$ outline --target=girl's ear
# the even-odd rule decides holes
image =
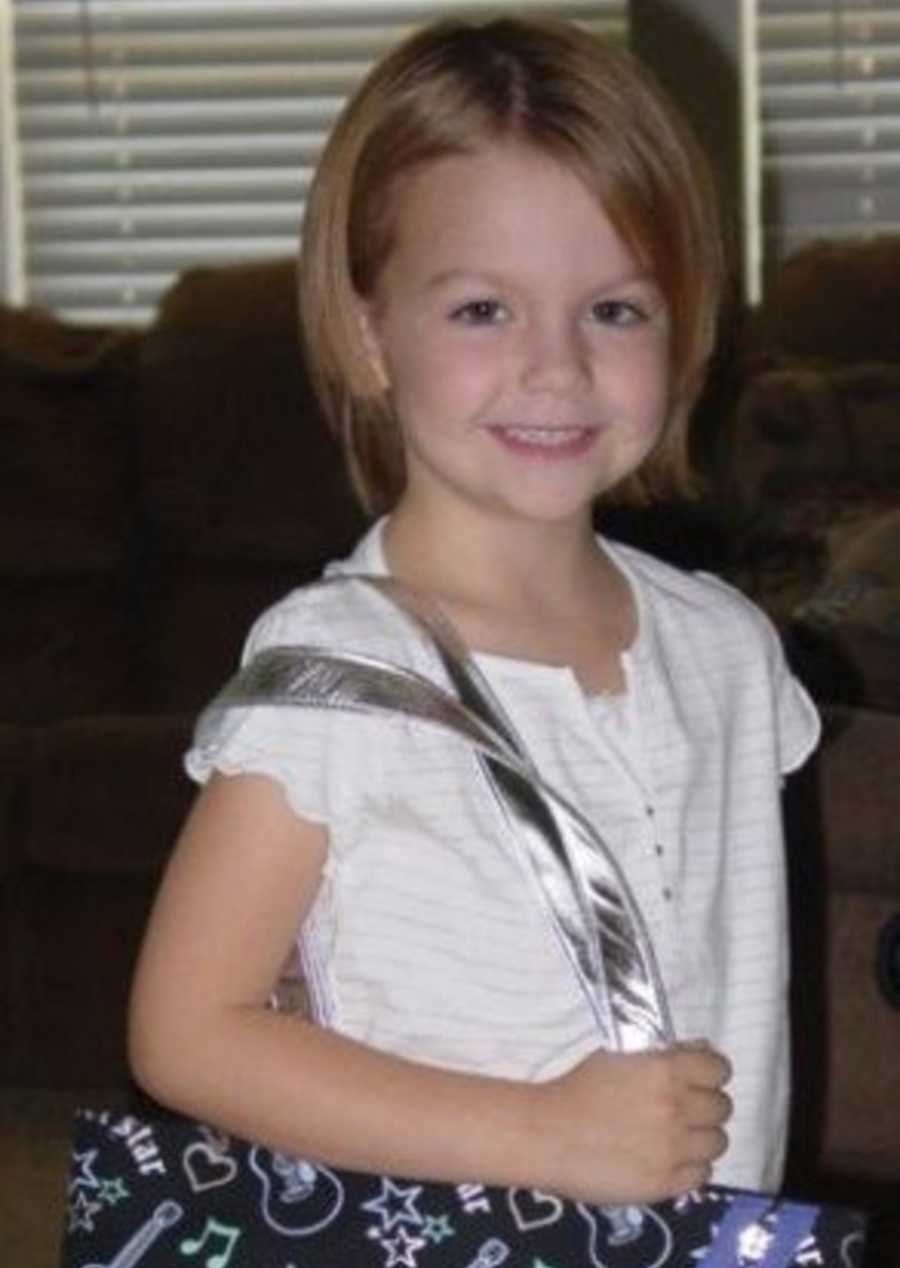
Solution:
[[[356,302],[356,318],[367,364],[372,374],[378,396],[384,394],[390,389],[390,377],[388,373],[381,342],[377,332],[375,320],[371,304],[361,299]]]

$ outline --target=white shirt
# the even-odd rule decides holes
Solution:
[[[629,547],[602,543],[630,583],[638,611],[638,636],[623,658],[627,692],[616,703],[585,697],[571,669],[488,655],[475,657],[546,780],[582,809],[612,843],[650,930],[679,1038],[705,1037],[728,1055],[734,1066],[729,1150],[715,1170],[718,1182],[753,1188],[777,1188],[783,1160],[788,1093],[787,926],[779,794],[781,775],[801,765],[818,738],[818,715],[787,669],[778,639],[764,614],[715,577],[686,574]],[[415,720],[257,706],[231,716],[216,739],[187,753],[187,770],[200,781],[213,769],[262,773],[279,780],[298,815],[329,827],[329,859],[316,907],[297,938],[320,1022],[377,1048],[448,1068],[540,1081],[563,1072],[598,1046],[592,1015],[534,889],[535,881],[469,747],[461,740]],[[445,682],[435,656],[406,621],[364,586],[296,590],[262,616],[248,638],[244,661],[266,646],[304,643],[381,657]],[[386,573],[380,522],[332,573]],[[611,706],[622,714],[611,726],[604,714]]]

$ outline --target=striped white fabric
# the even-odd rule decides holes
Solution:
[[[640,635],[626,656],[627,696],[615,702],[585,698],[569,669],[483,656],[480,663],[544,776],[584,810],[614,846],[651,929],[680,1037],[707,1037],[733,1059],[736,1108],[729,1151],[717,1170],[722,1183],[774,1188],[780,1180],[787,1100],[788,1057],[785,1006],[787,947],[779,789],[781,775],[803,762],[819,734],[815,710],[786,668],[776,636],[762,613],[713,578],[686,575],[628,548],[606,545],[633,587],[640,614]],[[322,1022],[380,1048],[443,1066],[530,1079],[546,1079],[570,1067],[597,1045],[589,1010],[533,889],[534,881],[466,743],[417,722],[273,708],[244,710],[213,743],[186,756],[189,773],[201,781],[213,770],[264,773],[280,781],[297,814],[329,825],[330,853],[327,880],[301,943]],[[434,656],[385,601],[362,588],[295,592],[261,619],[248,641],[246,656],[271,644],[312,643],[383,657],[441,678]],[[342,569],[384,573],[379,524]]]

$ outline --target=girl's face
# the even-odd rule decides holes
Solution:
[[[497,143],[471,154],[434,161],[402,181],[396,194],[393,245],[371,301],[362,306],[361,315],[374,368],[389,391],[406,449],[408,481],[402,501],[437,511],[458,509],[544,521],[586,520],[594,499],[636,469],[660,437],[670,406],[668,311],[658,288],[621,241],[598,204],[574,174],[526,145]]]

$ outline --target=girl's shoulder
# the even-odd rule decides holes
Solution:
[[[820,736],[820,723],[815,705],[788,665],[780,634],[767,614],[731,584],[712,573],[686,571],[632,547],[615,544],[610,553],[631,579],[646,622],[642,649],[646,662],[667,665],[670,678],[688,688],[702,680],[704,692],[720,700],[728,717],[753,731],[768,708],[772,733],[778,733],[777,750],[781,774],[798,768],[812,750]]]
[[[338,573],[291,591],[265,611],[255,622],[245,643],[242,659],[244,664],[266,648],[301,646],[336,653],[367,657],[422,670],[430,663],[429,647],[395,605],[368,582],[367,574]]]
[[[370,527],[346,558],[335,560],[326,566],[320,579],[291,591],[261,614],[252,627],[244,648],[243,662],[261,650],[275,646],[312,646],[359,655],[398,659],[408,658],[418,642],[411,627],[391,602],[368,582],[386,578],[388,572],[382,545],[384,521],[379,519]]]
[[[782,638],[771,619],[756,603],[723,578],[705,571],[688,571],[631,546],[615,543],[609,551],[631,582],[640,614],[641,645],[647,656],[660,655],[670,662],[702,664],[711,671],[717,664],[723,673],[781,677],[786,671],[785,653]]]
[[[605,541],[604,546],[635,587],[640,603],[652,606],[655,615],[660,617],[703,622],[723,620],[754,632],[766,640],[773,630],[770,619],[755,602],[722,577],[706,571],[693,571],[667,562],[638,548],[618,542]]]

